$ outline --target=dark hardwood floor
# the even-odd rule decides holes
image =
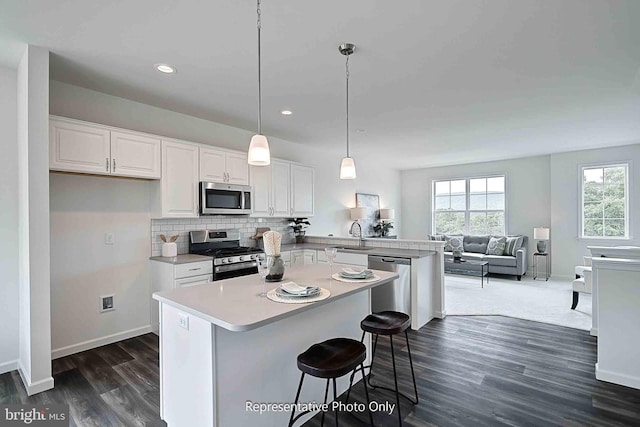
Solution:
[[[0,404],[27,403],[69,403],[71,417],[70,426],[84,427],[133,426],[167,426],[159,417],[159,370],[158,337],[152,333],[51,361],[55,385],[54,389],[28,397],[17,371],[0,375]]]
[[[596,339],[583,331],[498,316],[464,317],[449,316],[443,321],[434,320],[419,331],[409,333],[420,400],[415,407],[402,399],[402,413],[406,426],[586,426],[640,426],[640,391],[595,380]],[[158,338],[152,334],[142,336],[52,361],[56,389],[28,397],[16,371],[0,375],[0,403],[69,403],[73,426],[166,426],[159,418]],[[393,380],[388,339],[380,338],[372,381],[391,386]],[[404,340],[399,338],[396,343],[400,387],[411,392],[411,379]],[[379,412],[375,415],[376,426],[393,426],[398,424],[396,413],[388,416]],[[372,400],[395,402],[394,394],[379,390],[371,391]],[[368,425],[347,414],[340,414],[341,426],[359,426]],[[365,401],[362,385],[358,384],[353,390],[351,400]],[[320,425],[319,414],[304,425],[311,427]],[[335,425],[330,414],[324,425]],[[366,412],[360,415],[363,420],[367,419]]]
[[[640,426],[640,391],[599,381],[594,377],[597,340],[584,331],[499,316],[450,316],[443,320],[434,320],[421,329],[410,333],[411,346],[420,402],[415,407],[401,398],[404,426]],[[373,371],[372,382],[392,386],[393,382],[389,341],[381,337]],[[406,348],[403,339],[398,338],[394,343],[398,365],[400,387],[411,397],[412,387]],[[386,426],[398,425],[397,415],[386,416],[378,411],[374,418],[375,425]],[[395,394],[378,390],[370,391],[371,400],[395,402]],[[348,414],[340,414],[340,426],[363,426],[369,423],[360,422]],[[365,402],[363,386],[359,383],[352,394],[359,402]],[[304,425],[310,427],[321,425],[318,415]],[[329,415],[324,425],[334,426],[333,416]],[[362,420],[367,420],[367,412],[359,415]]]

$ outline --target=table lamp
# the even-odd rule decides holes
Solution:
[[[543,227],[534,228],[534,240],[538,240],[537,245],[537,249],[538,253],[546,253],[547,247],[546,241],[549,240],[550,229]]]

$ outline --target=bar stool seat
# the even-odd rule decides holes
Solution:
[[[408,329],[411,323],[410,316],[404,313],[392,311],[382,311],[384,312],[374,313],[369,315],[361,321],[361,329],[364,331],[379,335],[395,335],[403,332]]]
[[[313,345],[297,357],[297,365],[300,371],[315,377],[322,378],[338,378],[352,371],[366,359],[366,348],[364,344],[353,339],[341,338],[335,338]]]
[[[296,416],[295,412],[302,388],[305,375],[326,379],[324,401],[326,405],[330,381],[333,381],[333,399],[337,400],[337,392],[336,379],[352,372],[346,402],[347,404],[356,371],[361,371],[368,409],[370,404],[365,375],[364,362],[366,358],[366,346],[361,342],[347,338],[333,338],[320,343],[314,344],[297,357],[297,365],[301,373],[300,380],[289,423],[290,427],[301,417],[310,412],[310,410],[303,411]],[[369,421],[373,426],[373,415],[369,409]],[[335,410],[335,422],[338,426],[338,412]],[[322,413],[321,425],[324,425],[325,412]]]

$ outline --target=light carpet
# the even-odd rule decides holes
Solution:
[[[451,275],[446,274],[445,279],[445,304],[447,315],[500,315],[569,327],[584,330],[591,330],[592,295],[581,293],[579,299],[579,303],[575,310],[571,310],[572,296],[571,280],[550,279],[546,282],[539,280],[535,281],[529,276],[525,276],[519,281],[508,277],[492,276],[482,290],[479,277]]]

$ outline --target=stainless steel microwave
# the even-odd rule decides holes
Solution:
[[[246,215],[251,213],[251,186],[204,182],[200,182],[199,204],[200,208],[200,215],[224,215],[235,214]]]

